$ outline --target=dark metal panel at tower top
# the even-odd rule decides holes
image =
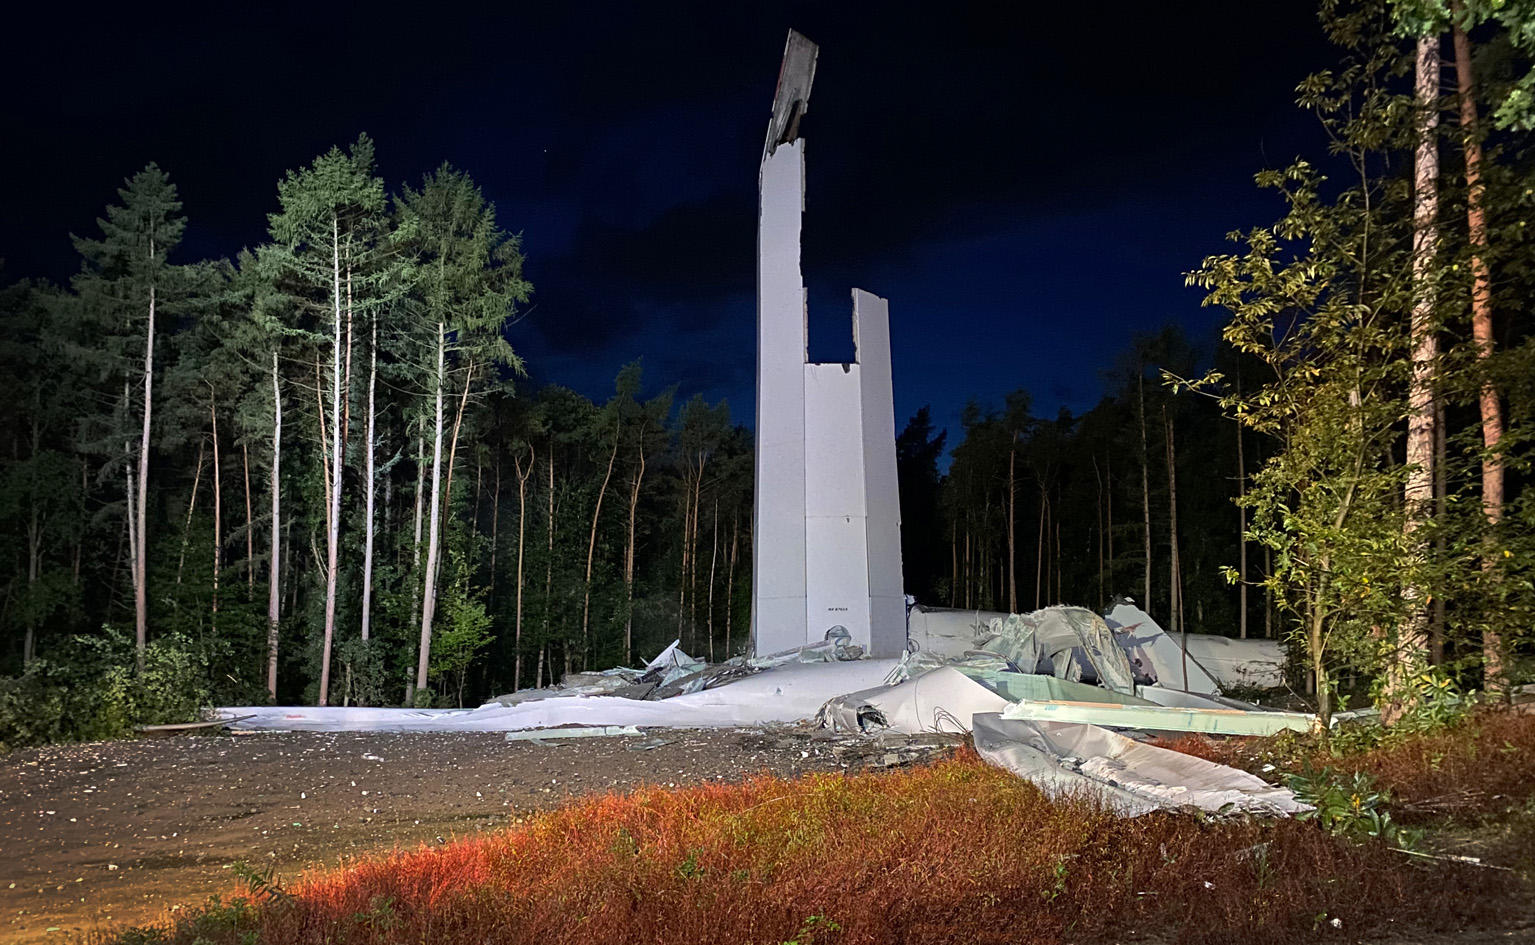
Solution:
[[[797,31],[789,30],[773,105],[773,110],[764,149],[763,159],[772,154],[778,145],[792,141],[799,137],[798,129],[800,119],[808,109],[808,103],[818,55],[818,46]]]

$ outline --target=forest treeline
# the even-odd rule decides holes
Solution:
[[[695,652],[717,655],[741,645],[749,612],[751,443],[723,403],[676,399],[674,387],[650,386],[638,362],[624,367],[601,403],[557,385],[522,390],[523,366],[506,338],[530,295],[521,248],[468,176],[445,165],[415,187],[387,194],[365,136],[346,150],[334,149],[280,182],[267,242],[228,261],[182,261],[177,250],[185,224],[174,184],[153,164],[130,178],[100,221],[101,237],[75,239],[82,267],[67,287],[20,281],[4,290],[4,382],[9,390],[4,485],[6,669],[66,673],[97,662],[128,667],[130,675],[192,673],[205,699],[227,703],[273,700],[340,704],[458,703],[466,696],[546,684],[570,669],[617,664],[680,635]]]
[[[9,404],[0,433],[0,725],[7,741],[101,734],[212,703],[456,704],[642,658],[676,638],[693,654],[720,660],[747,646],[750,620],[752,441],[725,405],[677,395],[686,378],[652,378],[630,363],[598,401],[553,383],[533,388],[509,339],[532,297],[521,243],[467,175],[448,166],[390,193],[365,136],[279,181],[265,241],[230,260],[183,259],[181,205],[170,177],[153,164],[129,178],[91,236],[75,237],[80,269],[67,286],[22,279],[0,287],[0,376]],[[1036,417],[1025,375],[1000,404],[971,403],[955,430],[937,430],[926,407],[907,422],[897,440],[907,590],[922,602],[1009,612],[1134,596],[1169,629],[1284,639],[1325,714],[1339,689],[1373,682],[1389,718],[1423,685],[1507,688],[1526,678],[1535,601],[1535,495],[1529,487],[1535,355],[1528,315],[1535,247],[1525,229],[1534,203],[1528,36],[1506,10],[1365,2],[1321,11],[1341,61],[1298,88],[1333,143],[1329,153],[1262,171],[1256,183],[1275,192],[1278,221],[1232,235],[1233,249],[1186,274],[1224,318],[1220,340],[1189,339],[1174,327],[1128,339],[1093,410]]]

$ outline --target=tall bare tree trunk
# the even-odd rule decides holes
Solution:
[[[444,532],[451,514],[452,494],[451,490],[456,460],[456,452],[463,416],[471,391],[476,365],[471,360],[467,370],[464,389],[460,397],[450,438],[448,463],[445,474],[441,513]],[[439,555],[439,568],[442,563]]]
[[[1142,605],[1149,612],[1152,607],[1151,595],[1152,555],[1152,536],[1149,482],[1149,445],[1145,411],[1144,378],[1138,376],[1138,413],[1142,455],[1141,469],[1143,508],[1144,540],[1143,598]]]
[[[1045,483],[1041,480],[1040,489],[1036,561],[1035,610],[1042,608],[1043,590],[1047,579],[1045,575],[1045,562],[1046,552],[1045,541],[1048,500]]]
[[[628,515],[628,527],[625,558],[626,605],[625,610],[625,665],[633,662],[632,641],[636,552],[636,530],[637,508],[646,467],[644,447],[644,429],[642,425],[638,439],[638,461],[635,473],[631,481]]]
[[[222,544],[221,509],[221,478],[216,406],[210,388],[210,413],[212,432],[212,462],[214,513],[213,560],[211,609],[215,616],[218,612],[218,599]],[[216,633],[216,616],[214,625]]]
[[[554,437],[551,430],[549,437],[549,455],[546,461],[548,498],[546,535],[547,539],[546,560],[546,579],[544,593],[543,638],[540,653],[539,670],[534,681],[539,682],[545,660],[544,656],[552,631],[553,606],[552,592],[553,553],[555,532],[554,449]]]
[[[144,365],[144,403],[142,427],[138,456],[136,508],[132,512],[136,517],[136,528],[130,533],[135,552],[134,581],[136,649],[136,670],[142,675],[147,644],[147,507],[150,438],[153,395],[153,373],[157,288],[152,282],[149,288],[149,296]],[[151,238],[148,255],[153,258],[156,245]]]
[[[726,601],[724,654],[727,659],[731,657],[731,641],[733,610],[733,588],[738,549],[739,526],[738,513],[732,512],[731,543],[728,557]]]
[[[1107,552],[1107,564],[1109,588],[1105,595],[1105,599],[1117,587],[1114,574],[1115,559],[1114,548],[1114,529],[1112,511],[1113,488],[1112,483],[1112,451],[1106,452],[1105,461],[1105,497]]]
[[[1016,570],[1016,434],[1014,434],[1009,453],[1007,548],[1008,557],[1007,566],[1009,613],[1018,613]]]
[[[419,623],[421,600],[424,589],[421,559],[426,462],[424,440],[425,417],[417,420],[418,429],[417,447],[417,480],[414,495],[412,561],[412,574],[413,588],[410,626],[415,626]],[[405,690],[405,704],[413,704],[415,688],[414,675],[408,675]]]
[[[1172,420],[1164,407],[1164,423],[1166,438],[1167,469],[1170,517],[1169,522],[1169,546],[1170,550],[1169,571],[1169,617],[1176,630],[1181,632],[1185,630],[1181,623],[1182,602],[1181,597],[1181,577],[1179,573],[1179,554],[1176,478]]]
[[[615,433],[609,461],[594,507],[590,531],[584,578],[584,592],[582,622],[583,665],[591,658],[591,645],[589,631],[590,608],[595,546],[601,510],[616,461],[621,440],[621,427],[622,419],[620,413],[615,424]]]
[[[124,441],[124,454],[130,461],[125,463],[126,539],[128,546],[130,570],[130,581],[133,586],[137,586],[137,548],[135,514],[136,505],[135,468],[131,460],[134,455],[131,441]],[[122,541],[120,540],[118,553],[114,560],[112,579],[113,598],[112,602],[115,606],[118,586],[117,580],[122,557]],[[125,381],[125,395],[128,386]]]
[[[246,560],[247,584],[247,600],[248,604],[253,598],[254,588],[254,550],[253,527],[253,509],[249,470],[249,456],[248,443],[242,443],[242,463],[245,492],[246,518],[245,528],[247,540],[247,556]]]
[[[694,480],[692,501],[693,511],[689,541],[690,548],[689,561],[689,609],[689,629],[696,647],[697,637],[696,605],[698,598],[696,583],[698,567],[698,536],[701,517],[701,490],[707,460],[701,452],[698,458],[697,474]]]
[[[371,321],[370,369],[368,383],[367,420],[365,471],[365,541],[360,636],[363,641],[370,640],[372,584],[374,561],[376,479],[375,464],[375,438],[376,432],[375,399],[378,345],[377,318],[376,314]]]
[[[1061,553],[1061,523],[1058,519],[1054,521],[1055,538],[1054,547],[1055,598],[1058,604],[1064,602],[1063,587],[1063,573]],[[1060,500],[1059,485],[1057,491],[1057,504],[1065,505]]]
[[[206,443],[199,437],[199,449],[187,516],[185,521],[177,569],[176,583],[178,587],[182,582],[186,553],[189,540],[189,532],[195,509],[195,504],[200,485],[200,479],[203,467]]]
[[[1098,581],[1097,586],[1100,602],[1106,599],[1104,576],[1104,563],[1105,543],[1103,497],[1103,480],[1097,463],[1096,454],[1092,454],[1092,460],[1097,488],[1097,497],[1095,505],[1095,510],[1097,517],[1097,565]]]
[[[1248,579],[1246,525],[1246,509],[1241,500],[1245,498],[1245,484],[1246,476],[1245,467],[1244,438],[1242,426],[1239,421],[1236,426],[1237,432],[1237,452],[1238,474],[1237,480],[1239,524],[1238,540],[1239,544],[1239,635],[1241,639],[1248,639]],[[1240,378],[1238,377],[1238,390],[1240,394]]]
[[[281,548],[280,537],[280,464],[282,411],[277,352],[272,352],[272,378],[274,397],[274,422],[272,444],[271,491],[272,515],[270,543],[268,606],[268,633],[267,686],[269,694],[275,702],[277,695],[277,682],[280,605],[279,554]]]
[[[716,495],[713,512],[711,550],[711,564],[709,574],[709,588],[706,617],[706,623],[708,638],[709,661],[714,663],[714,598],[718,545],[718,499]]]
[[[1481,180],[1482,152],[1480,143],[1473,68],[1469,39],[1459,26],[1454,26],[1453,33],[1467,188],[1468,235],[1472,251],[1470,263],[1473,277],[1472,306],[1472,326],[1477,355],[1484,367],[1494,351],[1487,227],[1483,203],[1484,186]],[[1479,405],[1485,455],[1482,466],[1482,496],[1483,512],[1490,526],[1496,527],[1501,520],[1504,501],[1504,467],[1500,447],[1503,434],[1503,421],[1499,394],[1490,377],[1484,377],[1480,388]],[[1504,694],[1508,687],[1500,637],[1493,631],[1484,631],[1483,648],[1485,690],[1496,695]],[[1483,566],[1491,568],[1491,556]],[[1452,6],[1459,13],[1459,3]]]
[[[524,561],[526,506],[526,485],[535,468],[536,457],[533,445],[530,440],[528,465],[525,472],[520,461],[520,456],[514,456],[514,467],[518,480],[518,528],[516,578],[516,596],[514,650],[514,692],[520,688],[523,654],[521,643],[522,639],[524,588]]]
[[[443,399],[444,394],[446,329],[445,324],[439,322],[437,333],[437,375],[435,389],[435,411],[433,461],[430,498],[427,510],[428,524],[428,549],[423,582],[421,626],[415,686],[418,692],[427,687],[433,619],[435,607],[436,575],[439,552],[439,503],[442,481]]]
[[[679,586],[678,637],[685,638],[686,618],[688,600],[689,548],[689,539],[691,532],[692,510],[692,499],[691,478],[693,473],[691,458],[687,458],[687,471],[684,483],[684,517],[682,535],[682,550],[680,567]]]
[[[1415,94],[1417,144],[1414,161],[1413,266],[1414,299],[1411,320],[1412,348],[1406,450],[1407,478],[1404,491],[1405,531],[1417,563],[1421,564],[1423,554],[1417,534],[1432,516],[1434,473],[1434,431],[1437,348],[1434,313],[1437,297],[1434,285],[1438,206],[1437,104],[1440,76],[1439,35],[1420,36],[1417,45]],[[1381,718],[1388,725],[1400,717],[1410,698],[1410,678],[1415,667],[1427,662],[1428,592],[1413,567],[1402,589],[1406,615],[1392,652],[1386,653],[1387,683]]]
[[[496,601],[497,579],[497,557],[499,542],[499,501],[501,489],[501,467],[502,461],[501,452],[498,444],[494,467],[494,479],[492,509],[492,520],[489,569],[490,579],[488,595],[493,607]]]
[[[1275,639],[1273,596],[1273,589],[1267,582],[1267,578],[1273,574],[1272,548],[1264,544],[1264,573],[1265,577],[1264,600],[1264,633],[1265,639]]]
[[[41,436],[40,393],[34,398],[38,408],[34,409],[31,433],[31,455],[30,472],[32,500],[29,519],[27,540],[28,558],[28,604],[25,622],[22,660],[24,668],[33,661],[37,634],[37,615],[36,596],[40,575],[42,548],[43,525],[40,515],[38,464]]]
[[[347,243],[345,271],[346,301],[345,360],[345,373],[342,387],[343,395],[343,417],[341,425],[341,442],[344,449],[349,442],[351,385],[353,338],[353,299],[350,255],[351,241],[349,236]]]
[[[958,513],[954,512],[954,519],[951,523],[951,581],[949,591],[949,606],[958,607],[960,600],[960,590],[958,528]]]
[[[1170,519],[1169,532],[1171,552],[1170,577],[1170,612],[1181,638],[1183,689],[1188,690],[1187,626],[1184,619],[1178,532],[1176,469],[1176,459],[1172,420],[1164,410],[1164,420],[1166,435]]]
[[[1435,407],[1435,460],[1434,505],[1435,515],[1442,521],[1448,509],[1447,490],[1447,428],[1443,398],[1436,396]],[[1445,594],[1434,594],[1432,600],[1428,634],[1430,664],[1437,666],[1443,663],[1447,615]],[[1447,550],[1447,540],[1444,529],[1439,529],[1435,539],[1435,553],[1442,561]]]
[[[331,414],[332,426],[332,445],[329,505],[330,511],[327,534],[326,598],[320,684],[318,705],[328,705],[328,692],[332,646],[334,638],[339,568],[339,532],[341,508],[342,422],[342,315],[339,222],[333,215],[333,277],[334,323],[333,373]],[[344,356],[349,360],[349,349]]]
[[[322,480],[325,503],[326,526],[328,530],[331,519],[331,464],[330,459],[331,451],[325,416],[323,369],[318,351],[315,358],[315,386],[320,445],[320,457],[322,461]]]

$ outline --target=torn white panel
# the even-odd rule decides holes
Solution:
[[[1008,699],[953,667],[942,667],[894,686],[883,686],[839,696],[829,700],[820,713],[822,724],[839,732],[888,731],[909,735],[928,733],[964,734],[970,731],[971,717],[978,712],[999,712],[1010,705]]]
[[[630,737],[643,735],[641,730],[633,726],[596,726],[553,729],[524,730],[509,732],[506,736],[506,741],[533,741],[596,737]]]
[[[1109,611],[1107,619],[1132,663],[1137,665],[1143,675],[1151,678],[1164,688],[1209,694],[1220,693],[1220,682],[1191,654],[1186,657],[1182,648],[1174,637],[1168,634],[1145,612],[1132,604],[1119,602]]]
[[[975,610],[933,607],[917,604],[910,609],[907,622],[910,648],[949,658],[960,658],[990,636],[990,621],[1007,617],[1005,613]]]
[[[978,714],[973,721],[976,750],[984,759],[1032,781],[1053,797],[1084,792],[1098,798],[1128,817],[1154,810],[1191,806],[1210,812],[1235,811],[1284,816],[1309,809],[1287,789],[1271,785],[1239,769],[1135,741],[1093,725],[1012,720],[993,714]]]
[[[1283,647],[1278,641],[1252,638],[1245,640],[1216,635],[1190,633],[1188,637],[1188,652],[1216,678],[1223,688],[1240,687],[1262,689],[1280,688],[1285,685],[1284,669],[1286,660]]]
[[[989,625],[991,637],[977,648],[1006,657],[1024,673],[1051,671],[1059,679],[1095,682],[1117,692],[1134,694],[1134,681],[1131,665],[1104,619],[1086,608],[1055,606],[1025,614],[1016,614],[992,620]]]
[[[1154,705],[1117,705],[1104,702],[1054,701],[1026,701],[1014,704],[1002,711],[1005,718],[1066,723],[1078,723],[1128,729],[1193,732],[1224,735],[1267,736],[1284,731],[1309,732],[1319,728],[1317,717],[1305,713],[1276,711],[1254,711],[1226,708],[1195,708]]]
[[[621,726],[703,728],[748,726],[768,722],[792,722],[810,718],[833,696],[878,685],[897,661],[888,659],[822,663],[790,663],[723,686],[659,701],[643,701],[604,696],[552,698],[510,706],[492,704],[475,709],[442,709],[436,710],[326,707],[236,707],[215,709],[218,718],[227,720],[247,716],[239,726],[246,729],[302,731],[509,731],[566,726]]]

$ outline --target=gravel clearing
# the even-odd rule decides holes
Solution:
[[[82,931],[148,921],[238,887],[229,865],[241,859],[257,869],[275,868],[279,882],[309,867],[331,865],[358,854],[441,842],[518,822],[518,818],[576,795],[632,789],[645,784],[684,786],[713,780],[734,781],[765,771],[785,778],[818,771],[847,771],[925,761],[946,750],[954,740],[845,739],[800,727],[761,730],[650,731],[641,736],[507,742],[501,733],[195,735],[51,747],[13,752],[0,763],[0,943],[60,942]]]

